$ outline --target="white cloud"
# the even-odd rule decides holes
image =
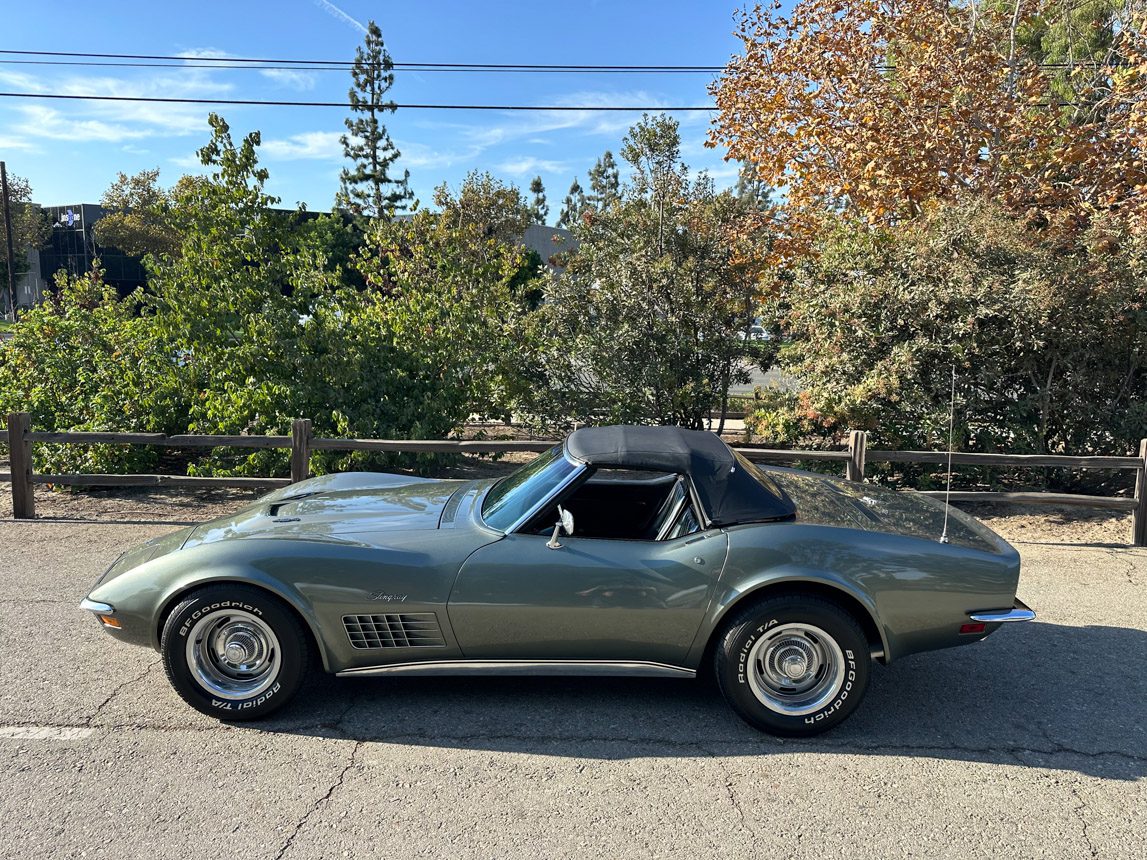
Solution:
[[[36,152],[41,151],[39,147],[30,141],[19,137],[0,135],[0,151],[5,150],[19,150],[27,152]]]
[[[168,158],[169,162],[175,165],[186,169],[203,168],[202,163],[197,155],[192,154],[190,155],[179,156]]]
[[[46,102],[32,101],[11,106],[14,116],[6,121],[5,130],[11,147],[31,148],[37,139],[119,143],[138,139],[205,134],[205,117],[210,108],[204,105],[75,98],[66,101]],[[180,66],[168,71],[137,77],[122,77],[88,74],[69,74],[47,81],[12,71],[0,70],[0,84],[25,92],[50,92],[79,97],[88,96],[118,98],[207,98],[224,96],[233,92],[234,84],[218,79],[215,70]],[[199,49],[181,54],[188,59],[224,59],[223,52],[213,49]]]
[[[299,91],[310,91],[315,88],[316,78],[313,73],[286,69],[262,69],[259,74],[280,86]]]
[[[270,159],[285,160],[337,160],[343,157],[340,132],[314,131],[292,135],[284,139],[273,139],[264,141],[260,151]]]
[[[418,142],[410,142],[394,141],[401,154],[398,165],[404,168],[448,168],[456,164],[464,164],[473,163],[483,151],[483,147],[469,146],[455,150],[439,150]]]
[[[707,168],[701,168],[699,172],[704,172],[711,178],[715,180],[731,179],[739,176],[740,170],[740,165],[732,162],[717,167]]]
[[[530,156],[524,156],[506,160],[495,166],[495,170],[516,176],[529,174],[565,172],[568,168],[567,162],[544,159],[540,159]]]
[[[65,140],[79,143],[93,141],[118,142],[145,137],[150,134],[147,130],[95,119],[73,119],[57,109],[40,105],[20,105],[15,110],[24,118],[14,127],[26,137]]]
[[[18,72],[0,69],[0,82],[7,86],[27,92],[40,92],[44,91],[44,87],[40,79]]]

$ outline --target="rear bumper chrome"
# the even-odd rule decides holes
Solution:
[[[1028,607],[1016,597],[1012,610],[986,610],[969,613],[970,619],[977,622],[992,623],[1023,622],[1035,620],[1036,616],[1035,612]]]

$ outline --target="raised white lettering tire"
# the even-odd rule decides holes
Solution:
[[[168,615],[161,637],[161,652],[167,676],[177,692],[193,708],[222,720],[232,721],[261,719],[286,704],[301,687],[309,660],[308,635],[291,609],[276,597],[251,586],[225,584],[205,587],[188,595]]]
[[[858,707],[868,685],[870,665],[869,645],[861,628],[851,614],[837,604],[814,596],[780,595],[737,610],[723,628],[715,652],[715,673],[722,693],[736,713],[749,724],[772,735],[807,736],[818,734],[838,725]]]

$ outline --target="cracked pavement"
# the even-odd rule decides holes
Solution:
[[[761,854],[790,857],[963,857],[967,856],[1140,858],[1147,851],[1147,550],[1018,543],[1025,565],[1019,594],[1039,612],[1039,622],[1005,629],[978,645],[913,657],[877,669],[860,712],[835,732],[812,741],[778,740],[747,729],[704,682],[622,679],[317,679],[294,705],[262,725],[225,726],[188,709],[169,687],[154,653],[116,643],[76,606],[99,571],[126,547],[171,528],[153,524],[1,521],[0,531],[0,761],[6,789],[0,794],[0,838],[5,856],[194,858],[220,854],[273,858],[360,857],[740,857]]]

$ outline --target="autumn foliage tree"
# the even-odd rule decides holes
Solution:
[[[1098,211],[1118,212],[1141,230],[1147,227],[1147,172],[1142,143],[1147,125],[1147,40],[1143,0],[1096,0],[1082,4],[1056,0],[951,3],[944,0],[802,0],[786,15],[779,2],[743,13],[738,26],[745,53],[732,61],[712,88],[720,111],[710,143],[728,147],[728,157],[755,165],[759,180],[783,190],[786,214],[797,250],[806,246],[824,212],[850,212],[877,224],[891,225],[919,215],[928,202],[970,191],[1001,201],[1009,211],[1073,223]]]

